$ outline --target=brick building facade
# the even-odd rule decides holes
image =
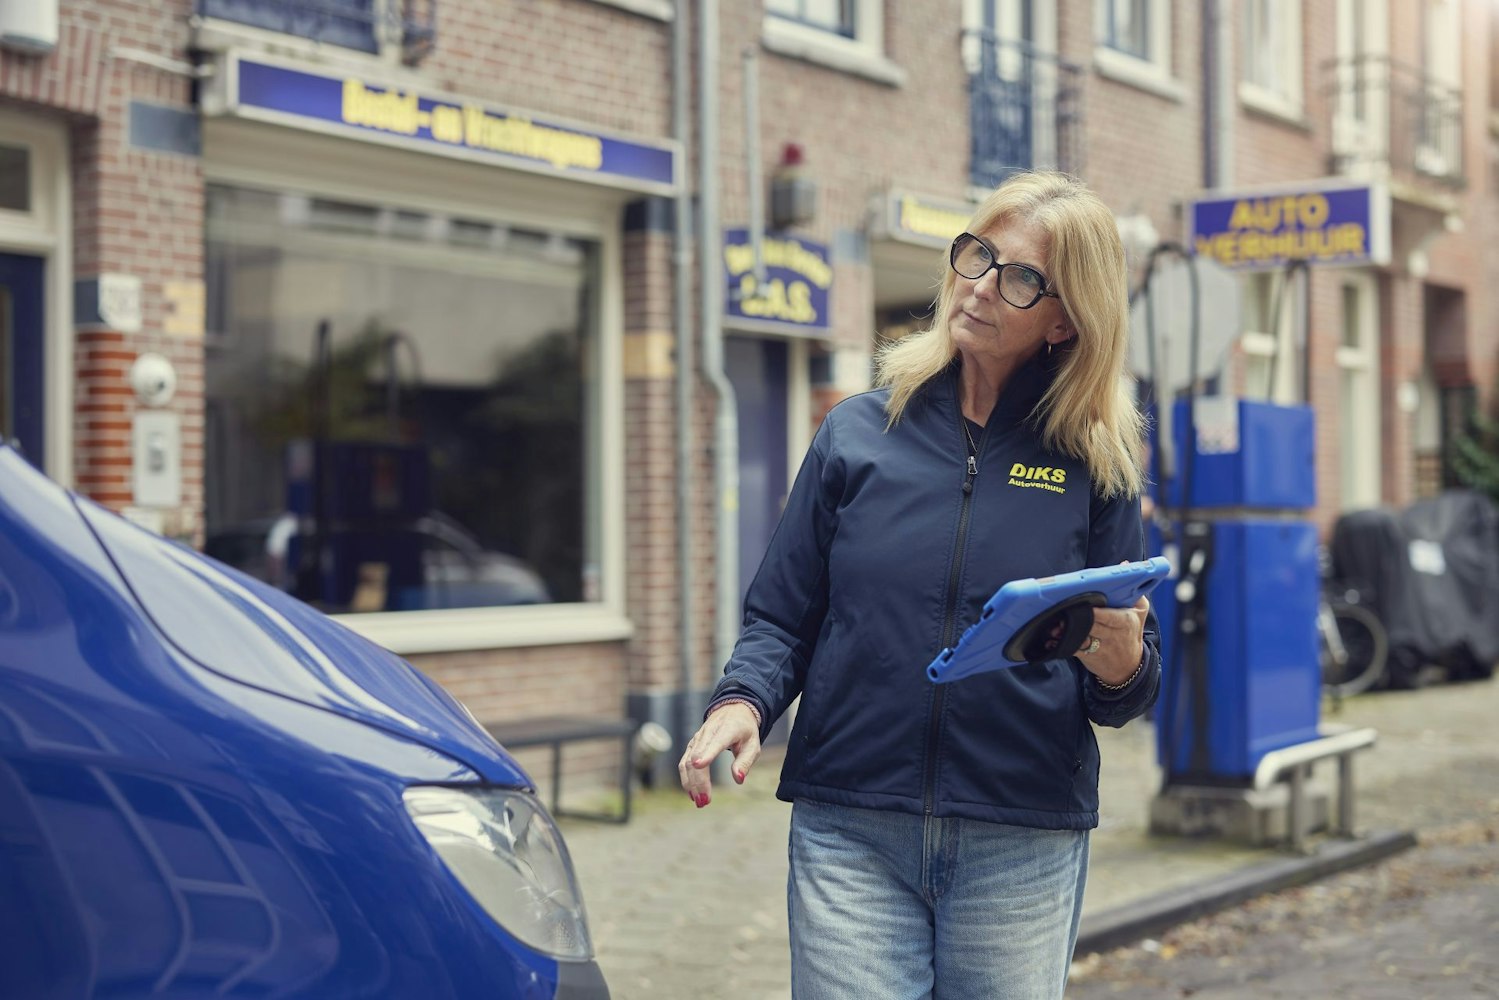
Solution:
[[[733,628],[720,628],[765,541],[815,421],[836,399],[868,386],[874,344],[923,322],[951,240],[979,194],[1015,166],[1078,171],[1117,213],[1137,268],[1156,239],[1185,241],[1194,199],[1365,184],[1390,223],[1390,250],[1369,264],[1310,268],[1308,382],[1318,421],[1318,524],[1353,506],[1403,504],[1438,485],[1442,452],[1495,377],[1494,264],[1479,252],[1498,222],[1491,177],[1492,10],[1477,0],[1365,3],[1026,0],[686,3],[657,0],[383,0],[370,2],[42,0],[40,26],[0,20],[1,261],[8,295],[35,308],[11,367],[7,427],[55,478],[152,529],[188,541],[306,596],[439,679],[488,722],[566,711],[657,720],[679,734],[716,675]],[[1274,267],[1235,273],[1241,308],[1214,315],[1238,334],[1218,382],[1230,391],[1264,396],[1268,355],[1283,344],[1274,397],[1299,398],[1295,291],[1279,320]],[[698,223],[715,218],[714,242],[752,228],[750,150],[756,151],[773,239],[802,262],[767,272],[811,305],[766,314],[732,299],[723,265],[700,266]],[[727,493],[714,475],[723,383],[735,389],[739,448]],[[169,360],[176,390],[165,403],[143,400],[130,375],[142,354]],[[813,183],[812,211],[776,233],[773,194]],[[702,370],[704,301],[723,335],[726,380]],[[716,546],[723,521],[741,534],[736,570]],[[758,128],[746,128],[746,71],[756,73]],[[716,104],[705,149],[700,108],[705,86]],[[700,197],[705,157],[719,192],[709,206]],[[705,15],[717,36],[708,59],[699,43]],[[695,236],[677,252],[677,212]],[[608,767],[607,747],[576,767]]]

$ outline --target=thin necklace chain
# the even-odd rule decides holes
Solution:
[[[964,415],[962,418],[962,425],[964,433],[969,445],[971,454],[976,455],[978,450],[970,429],[968,419]]]

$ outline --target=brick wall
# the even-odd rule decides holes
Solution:
[[[1202,170],[1200,4],[1171,0],[1171,77],[1180,90],[1179,98],[1168,97],[1106,76],[1094,70],[1095,36],[1092,4],[1062,4],[1059,28],[1061,54],[1068,60],[1084,68],[1085,162],[1083,177],[1118,215],[1147,215],[1163,239],[1179,239],[1182,234],[1181,202],[1201,188]]]
[[[197,158],[131,146],[129,114],[132,100],[189,111],[192,84],[186,73],[145,63],[147,59],[185,61],[190,0],[169,0],[155,4],[79,0],[60,7],[58,48],[46,58],[6,55],[0,63],[0,100],[39,115],[68,121],[72,161],[74,279],[86,283],[104,273],[128,274],[141,280],[142,329],[127,333],[82,321],[75,338],[74,480],[81,491],[115,510],[132,504],[130,419],[139,407],[125,377],[136,356],[149,350],[165,354],[177,368],[178,388],[169,408],[182,418],[182,504],[164,512],[163,528],[172,535],[199,541],[202,497],[202,358],[200,341],[164,334],[167,286],[202,281],[202,171]]]
[[[579,644],[413,656],[411,662],[465,704],[479,721],[488,724],[562,713],[609,717],[618,715],[625,696],[625,655],[621,644]],[[617,779],[620,747],[617,741],[581,743],[564,751],[565,788],[585,797]],[[552,769],[549,748],[519,750],[514,757],[541,787],[546,789]]]

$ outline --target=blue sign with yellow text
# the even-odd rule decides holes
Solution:
[[[754,273],[755,251],[746,228],[724,230],[723,245],[726,283],[725,316],[735,326],[769,331],[821,335],[830,329],[829,296],[833,276],[827,246],[780,233],[765,233],[761,241],[763,281],[757,281]]]
[[[1275,268],[1299,259],[1314,265],[1359,265],[1387,263],[1389,254],[1388,198],[1380,188],[1366,185],[1292,191],[1250,192],[1195,202],[1190,205],[1190,240],[1193,253],[1211,258],[1229,269]]]
[[[241,116],[346,135],[422,151],[660,193],[673,191],[678,181],[676,145],[626,138],[496,107],[472,99],[419,93],[413,89],[369,82],[355,77],[330,75],[238,57],[229,62],[234,73],[227,110]]]

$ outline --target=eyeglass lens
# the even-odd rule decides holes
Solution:
[[[1017,308],[1030,308],[1044,293],[1044,280],[1040,274],[1026,265],[1011,263],[999,266],[999,291],[1004,299]],[[951,263],[957,273],[971,280],[979,280],[994,264],[994,259],[985,244],[970,235],[965,234],[954,244]]]

